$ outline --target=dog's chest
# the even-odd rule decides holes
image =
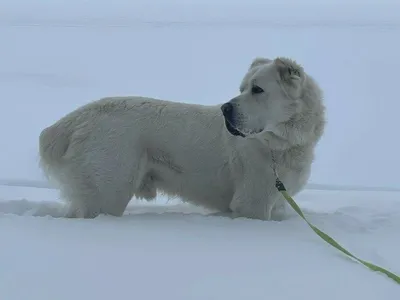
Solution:
[[[311,166],[313,158],[313,152],[310,153],[304,149],[299,147],[300,148],[295,148],[279,153],[276,158],[276,168],[278,175],[285,185],[287,189],[296,192],[303,187],[306,183],[310,175]]]

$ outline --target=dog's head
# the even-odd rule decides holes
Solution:
[[[273,128],[279,124],[290,120],[293,116],[302,111],[304,104],[302,98],[302,93],[307,77],[302,67],[292,60],[284,57],[279,57],[273,60],[263,58],[256,58],[252,63],[240,86],[240,90],[241,94],[221,106],[225,121],[226,126],[229,132],[234,135],[245,136],[259,133]]]

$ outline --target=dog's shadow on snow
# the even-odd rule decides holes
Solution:
[[[123,216],[119,218],[111,216],[101,215],[94,219],[109,219],[128,220],[135,219],[166,220],[179,219],[183,217],[218,217],[222,218],[233,219],[231,213],[225,213],[207,210],[203,208],[180,202],[171,204],[165,203],[160,204],[154,203],[133,202],[132,204],[129,204]],[[67,205],[61,202],[53,201],[31,201],[24,199],[18,200],[0,201],[0,215],[30,216],[31,217],[43,217],[64,218],[67,211]]]
[[[151,203],[133,202],[127,208],[122,217],[116,217],[103,215],[84,221],[91,222],[121,223],[128,222],[145,222],[146,224],[162,222],[162,223],[183,222],[198,223],[200,227],[209,224],[212,226],[220,226],[223,224],[236,224],[237,226],[250,225],[256,223],[265,222],[266,227],[271,222],[241,218],[233,218],[230,213],[223,213],[208,211],[200,207],[182,203]],[[351,231],[357,234],[372,231],[387,226],[393,226],[395,219],[397,224],[400,224],[397,220],[400,213],[400,209],[395,210],[391,213],[379,213],[374,210],[365,212],[362,208],[358,208],[355,213],[351,213],[347,207],[331,211],[314,211],[304,208],[303,213],[311,223],[329,231],[333,228],[338,228],[347,232]],[[68,219],[64,217],[67,210],[67,206],[61,202],[51,201],[30,201],[22,198],[22,200],[0,201],[0,216],[19,216],[60,218],[74,222],[79,219]],[[289,224],[290,228],[304,222],[294,211],[288,211],[285,218],[277,221]],[[211,219],[217,221],[208,223]]]
[[[193,206],[189,204],[151,204],[133,203],[128,206],[123,216],[117,219],[146,218],[156,219],[157,218],[163,219],[167,218],[169,219],[187,215],[206,216],[211,216],[230,217],[230,213],[223,213],[208,211],[202,208]],[[51,201],[31,201],[24,199],[18,200],[0,201],[0,215],[30,216],[33,217],[43,217],[64,218],[67,211],[67,205],[61,202]],[[97,218],[118,218],[110,216],[101,215]]]
[[[207,210],[203,208],[180,202],[170,203],[149,203],[133,201],[127,208],[122,217],[117,217],[104,215],[100,215],[92,220],[97,221],[115,222],[148,221],[164,221],[171,222],[180,221],[203,222],[205,218],[210,218],[221,221],[223,220],[230,221],[237,220],[243,222],[262,222],[264,221],[241,218],[233,218],[231,213],[216,212]],[[0,215],[31,217],[45,217],[67,219],[72,221],[78,219],[70,219],[65,217],[67,210],[67,205],[61,202],[53,201],[31,201],[24,199],[18,200],[0,201]],[[297,217],[290,213],[284,220],[277,220],[283,221]]]
[[[234,219],[230,213],[224,213],[207,210],[203,208],[179,202],[171,204],[165,203],[160,204],[156,203],[146,203],[133,201],[133,203],[129,204],[123,216],[118,218],[117,217],[101,215],[94,219],[101,219],[130,220],[134,219],[161,220],[170,220],[196,216],[199,217],[217,217],[221,218]],[[67,205],[61,202],[53,201],[31,201],[24,199],[18,200],[0,201],[0,215],[30,216],[31,217],[43,217],[64,218],[67,210]],[[325,218],[333,213],[321,213],[310,211],[304,208],[304,214],[308,217]],[[284,219],[279,221],[286,221],[299,218],[295,212],[289,212]],[[243,220],[244,218],[238,218]]]

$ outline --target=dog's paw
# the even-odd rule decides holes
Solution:
[[[79,218],[92,219],[97,217],[100,213],[101,212],[97,209],[88,209],[85,207],[81,207],[77,205],[71,204],[70,204],[67,211],[64,216],[66,218]]]
[[[239,218],[243,218],[261,220],[268,220],[268,219],[265,213],[265,210],[262,210],[251,207],[245,206],[239,206],[241,207],[236,207],[232,212],[232,218],[234,219]]]

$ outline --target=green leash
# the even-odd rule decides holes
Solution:
[[[399,284],[400,284],[400,277],[393,273],[383,268],[363,260],[355,256],[343,247],[331,237],[327,234],[322,231],[308,221],[300,208],[294,200],[288,193],[284,185],[280,180],[276,173],[276,183],[275,185],[278,190],[283,196],[289,204],[297,213],[309,226],[316,234],[329,244],[345,254],[350,257],[372,270],[380,272],[386,275],[393,280]]]

